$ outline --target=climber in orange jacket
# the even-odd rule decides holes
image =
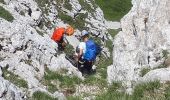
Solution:
[[[58,50],[64,50],[65,46],[66,46],[66,42],[64,40],[64,35],[70,36],[73,35],[74,31],[74,30],[71,26],[67,26],[67,28],[62,27],[58,28],[58,27],[55,28],[52,36],[51,39],[55,41],[58,45]]]

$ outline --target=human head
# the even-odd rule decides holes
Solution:
[[[69,36],[73,35],[74,31],[73,27],[69,26],[67,26],[65,33],[65,34]]]
[[[83,30],[81,34],[81,37],[83,41],[87,41],[89,36],[89,33],[85,30]]]

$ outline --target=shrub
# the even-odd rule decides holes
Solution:
[[[3,18],[8,21],[12,22],[14,19],[14,17],[6,10],[1,6],[0,7],[0,17]]]

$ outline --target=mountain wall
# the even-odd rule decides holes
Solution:
[[[121,20],[121,25],[122,31],[119,32],[116,36],[114,40],[113,55],[113,65],[108,67],[108,80],[110,84],[114,81],[122,81],[127,90],[127,91],[131,92],[133,87],[138,83],[142,82],[158,80],[162,81],[166,81],[170,80],[169,68],[167,67],[169,66],[168,62],[168,53],[170,49],[170,14],[170,1],[168,0],[132,0],[133,7],[131,9],[128,14],[124,16]],[[141,75],[144,70],[145,72],[146,68],[148,71],[145,75]]]

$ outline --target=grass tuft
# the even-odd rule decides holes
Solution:
[[[168,85],[168,86],[165,90],[165,95],[164,93],[166,100],[170,100],[170,85]]]
[[[169,52],[167,50],[163,50],[162,53],[164,58],[167,59],[168,57]]]
[[[67,100],[83,100],[82,97],[76,96],[69,96],[68,95]]]
[[[1,6],[0,7],[0,17],[3,18],[8,21],[12,22],[14,19],[14,17],[5,9]]]
[[[137,85],[134,90],[133,97],[135,99],[140,99],[144,97],[144,92],[147,92],[151,94],[155,92],[154,90],[157,89],[159,89],[161,85],[159,81],[153,81],[155,82],[150,82],[142,84]]]
[[[114,39],[115,36],[119,31],[120,30],[110,29],[109,28],[108,32]]]
[[[32,99],[35,100],[59,100],[56,98],[54,98],[43,92],[37,91],[38,92],[34,92],[33,95]]]
[[[64,89],[65,90],[71,90],[73,93],[75,90],[75,85],[80,83],[81,81],[80,79],[74,76],[73,77],[61,75],[60,72],[54,72],[50,71],[47,67],[46,69],[46,72],[44,76],[43,83],[44,84],[47,86],[49,91],[53,93],[54,92],[58,90]]]
[[[146,74],[152,69],[149,68],[143,68],[140,72],[140,76],[142,77]]]
[[[64,5],[63,6],[67,9],[71,11],[72,9],[72,5],[70,4],[70,0],[65,0]]]
[[[156,98],[160,98],[158,97],[160,96],[156,97],[157,96],[152,94],[155,93],[156,93],[155,90],[160,88],[161,86],[160,82],[158,81],[154,81],[156,82],[151,82],[137,85],[134,90],[133,94],[131,95],[126,94],[124,91],[120,92],[117,90],[121,88],[121,83],[118,82],[117,84],[117,82],[108,87],[108,90],[107,91],[102,93],[98,95],[97,95],[95,100],[139,100],[143,99],[141,100],[146,100],[146,96],[148,96],[148,98],[152,98],[152,96]],[[168,97],[168,92],[167,95]]]
[[[8,80],[12,83],[18,86],[19,87],[28,88],[28,85],[26,81],[21,78],[17,75],[16,75],[13,73],[7,70],[7,68],[4,68],[2,69],[3,73],[3,77],[7,80]]]

